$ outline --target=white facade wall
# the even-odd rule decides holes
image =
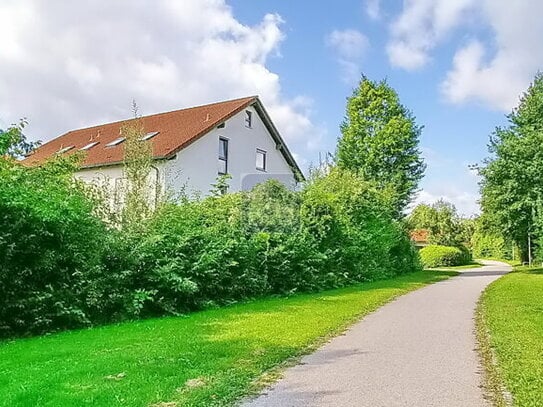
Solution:
[[[183,191],[190,195],[196,194],[207,195],[218,177],[218,160],[219,138],[224,138],[228,140],[228,173],[232,178],[229,182],[229,191],[234,192],[251,187],[258,181],[263,181],[270,178],[278,179],[288,185],[295,186],[295,177],[283,155],[276,147],[276,143],[268,131],[255,109],[249,107],[226,121],[224,128],[216,128],[180,151],[174,159],[154,162],[154,166],[159,170],[158,175],[154,168],[150,176],[150,181],[159,181],[160,190],[175,194]],[[125,179],[122,165],[106,167],[83,169],[76,174],[81,179],[88,182],[107,182],[113,190]],[[256,170],[256,153],[257,149],[266,151],[266,172]],[[245,121],[246,114],[245,110],[252,111],[252,127],[248,128]]]

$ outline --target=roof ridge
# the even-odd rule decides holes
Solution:
[[[162,115],[169,114],[181,111],[185,111],[204,107],[209,106],[213,106],[221,104],[234,102],[238,101],[254,99],[258,99],[260,97],[258,95],[250,96],[232,99],[216,102],[205,104],[198,105],[185,108],[178,109],[172,110],[165,112],[155,113],[135,118],[124,119],[96,125],[74,129],[69,131],[65,133],[60,136],[67,135],[71,133],[80,131],[84,130],[88,130],[99,127],[127,122],[137,119],[142,119],[152,117],[156,117]],[[55,138],[49,141],[55,140]]]

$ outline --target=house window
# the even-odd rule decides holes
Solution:
[[[228,139],[222,138],[222,136],[219,140],[218,163],[218,173],[219,175],[223,175],[227,174],[228,168]]]
[[[257,148],[256,153],[256,168],[257,170],[266,171],[266,151]]]
[[[245,119],[246,127],[251,128],[252,128],[252,112],[247,110],[248,111],[245,111],[246,116]]]
[[[224,122],[220,124],[216,127],[220,129],[221,128],[225,128],[225,122]]]

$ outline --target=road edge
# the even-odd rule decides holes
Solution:
[[[491,343],[491,336],[486,324],[484,304],[484,299],[489,288],[507,274],[504,275],[489,284],[483,291],[477,302],[475,313],[475,333],[477,346],[477,350],[482,368],[482,386],[485,398],[490,402],[493,407],[513,407],[513,399],[511,393],[507,390],[503,376],[498,366],[496,355]],[[510,267],[507,263],[502,263]]]

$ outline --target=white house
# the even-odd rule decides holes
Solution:
[[[165,190],[178,191],[185,188],[192,192],[207,194],[220,174],[230,174],[229,191],[246,190],[267,179],[276,179],[290,186],[303,179],[303,175],[289,150],[257,96],[244,98],[142,117],[141,121],[146,134],[144,138],[151,143],[154,161],[150,176]],[[44,144],[24,161],[35,166],[58,154],[72,154],[80,150],[85,154],[80,171],[76,174],[80,179],[91,182],[104,180],[116,187],[125,180],[123,165],[124,150],[121,129],[129,120],[71,131]]]

